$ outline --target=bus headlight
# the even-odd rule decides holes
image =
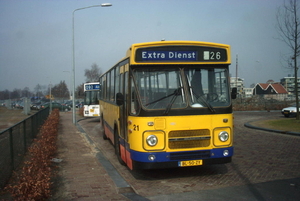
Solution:
[[[149,135],[146,139],[147,144],[150,146],[155,146],[158,142],[158,140],[156,136],[154,135]]]
[[[220,141],[225,142],[229,139],[229,134],[225,131],[223,131],[219,133],[219,137]]]

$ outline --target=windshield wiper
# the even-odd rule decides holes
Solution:
[[[174,95],[174,93],[168,95],[158,99],[152,102],[145,104],[145,106],[149,106],[150,105],[158,102],[169,97]]]
[[[202,103],[203,103],[209,108],[212,113],[216,113],[214,109],[210,103],[204,98],[200,95],[198,95],[194,93],[196,97],[197,100],[200,99]]]
[[[199,98],[202,104],[203,102],[205,106],[206,105],[212,113],[216,113],[214,109],[210,103],[204,98],[200,95],[196,93],[191,89],[193,88],[190,88],[192,93],[193,94],[194,94],[198,102]]]
[[[179,88],[175,90],[173,94],[169,94],[173,97],[172,98],[163,114],[166,115],[167,115],[171,108],[177,97],[177,96],[181,95],[181,88]]]
[[[206,105],[212,113],[216,113],[214,109],[210,103],[204,98],[199,94],[194,92],[193,87],[191,85],[191,80],[190,82],[189,78],[187,78],[188,80],[188,84],[190,92],[192,97],[192,101],[194,102],[193,98],[193,94],[194,94],[198,102],[199,98],[200,100],[200,101]]]

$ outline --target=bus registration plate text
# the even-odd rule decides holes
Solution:
[[[178,164],[180,167],[195,166],[203,165],[202,164],[202,160],[192,160],[188,161],[179,161]]]

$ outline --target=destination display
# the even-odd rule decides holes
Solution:
[[[195,62],[222,62],[227,61],[227,56],[226,49],[218,48],[207,47],[189,46],[165,46],[161,47],[141,48],[136,50],[136,54],[135,61],[138,62],[174,62],[178,61]]]
[[[100,88],[100,84],[87,84],[89,85],[85,85],[85,89],[86,91],[93,90],[99,90]]]
[[[193,61],[197,61],[197,52],[195,51],[148,51],[144,50],[143,52],[142,50],[142,57],[143,61],[157,61],[155,60],[161,61],[168,60],[172,61],[181,60],[186,61],[188,60]]]

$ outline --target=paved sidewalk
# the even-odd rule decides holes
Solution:
[[[89,143],[84,133],[80,132],[72,122],[72,112],[60,112],[60,121],[58,137],[58,158],[63,159],[63,160],[59,165],[59,175],[61,178],[61,185],[58,186],[58,191],[52,199],[59,200],[130,200],[121,194],[117,194],[119,190],[116,186],[114,182],[96,156],[99,151],[93,144]]]

